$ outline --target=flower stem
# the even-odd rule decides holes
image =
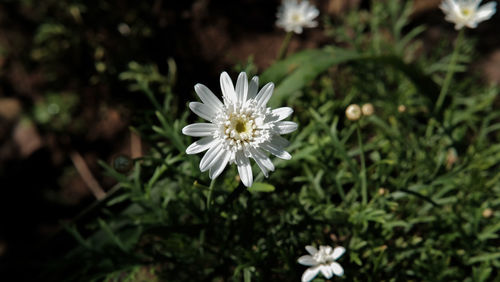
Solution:
[[[435,107],[434,112],[438,112],[440,109],[444,101],[448,91],[454,72],[456,62],[458,58],[459,49],[462,42],[464,32],[464,28],[462,28],[459,32],[457,37],[455,41],[455,45],[448,67],[446,76],[442,87]]]
[[[216,179],[212,179],[210,184],[207,198],[207,210],[210,210],[211,206],[213,189],[214,189],[214,185],[216,181]]]
[[[362,204],[365,205],[367,204],[367,191],[366,174],[365,159],[364,154],[364,150],[361,133],[361,127],[359,121],[357,123],[357,128],[358,144],[360,152],[361,166],[360,174],[361,180],[361,188]]]
[[[277,58],[278,61],[284,58],[289,45],[290,41],[292,37],[293,33],[292,31],[291,31],[287,33],[283,41],[278,53]]]

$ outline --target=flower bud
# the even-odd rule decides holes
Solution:
[[[362,106],[362,114],[366,116],[369,116],[373,114],[374,112],[374,108],[372,104],[371,103],[367,103]]]
[[[359,120],[362,114],[361,108],[356,104],[352,104],[348,106],[345,112],[347,118],[350,120],[354,121]]]
[[[482,215],[484,218],[490,218],[493,214],[493,210],[490,208],[485,208],[487,209],[483,210]]]
[[[133,165],[133,161],[129,156],[122,154],[120,154],[113,159],[112,163],[115,170],[121,173],[126,173],[130,171],[132,169]]]
[[[448,170],[452,168],[452,167],[458,160],[458,156],[456,150],[453,148],[449,148],[447,152],[446,159],[446,167]]]

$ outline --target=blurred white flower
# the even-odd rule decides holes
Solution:
[[[228,163],[236,163],[241,180],[245,186],[250,187],[253,182],[253,175],[249,158],[253,158],[266,177],[269,171],[274,171],[274,166],[266,153],[270,153],[282,159],[289,160],[292,156],[283,149],[288,145],[288,141],[280,136],[295,131],[299,125],[290,121],[282,121],[293,113],[292,109],[288,107],[277,108],[273,110],[266,106],[274,90],[274,83],[268,83],[258,92],[258,77],[254,76],[250,82],[248,82],[246,73],[242,72],[238,77],[235,88],[228,74],[224,71],[219,78],[223,97],[223,103],[205,86],[201,84],[195,84],[195,91],[203,103],[192,102],[188,105],[194,113],[212,123],[197,123],[186,126],[182,130],[183,134],[195,137],[204,137],[189,146],[186,150],[186,154],[195,154],[208,150],[200,161],[200,168],[202,172],[209,170],[209,177],[213,179],[220,175]]]
[[[340,246],[333,249],[329,246],[320,246],[318,251],[314,246],[306,246],[305,248],[310,255],[306,255],[302,256],[298,259],[298,263],[311,267],[304,272],[302,276],[302,282],[306,282],[310,281],[315,278],[320,271],[326,279],[330,279],[334,274],[337,276],[342,276],[344,273],[344,271],[340,264],[335,261],[342,256],[346,249]]]
[[[349,120],[354,121],[361,119],[362,111],[358,104],[352,104],[347,107],[345,112],[346,116]]]
[[[446,20],[455,24],[455,29],[458,30],[465,26],[469,28],[476,28],[479,23],[486,20],[490,19],[496,11],[496,2],[493,1],[479,7],[479,5],[483,0],[444,0],[440,6],[441,10],[445,13],[446,17],[445,18]]]
[[[364,104],[361,109],[362,110],[362,114],[366,116],[370,116],[370,115],[374,114],[374,106],[370,103],[366,103],[368,104]]]
[[[400,113],[404,113],[406,110],[407,109],[405,105],[399,105],[398,108],[398,112]]]
[[[120,33],[125,36],[126,36],[130,35],[131,31],[131,30],[128,24],[124,23],[120,23],[117,28]]]
[[[318,23],[314,19],[319,15],[319,11],[316,7],[311,4],[306,0],[299,2],[296,0],[284,0],[278,11],[277,16],[277,26],[283,28],[288,32],[292,31],[299,34],[302,33],[304,27],[313,28],[311,27],[316,27]]]

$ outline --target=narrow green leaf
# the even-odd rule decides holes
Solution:
[[[487,253],[475,256],[470,258],[468,261],[469,264],[473,264],[479,262],[486,261],[495,260],[500,258],[500,252],[495,252],[497,253]]]
[[[259,182],[255,182],[252,186],[248,188],[248,191],[251,192],[273,192],[275,189],[276,188],[272,185],[264,183]]]

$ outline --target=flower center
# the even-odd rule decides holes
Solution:
[[[314,254],[313,258],[319,263],[326,263],[328,257],[326,253],[322,251],[319,251],[315,254]]]
[[[332,251],[331,248],[325,248],[324,246],[320,246],[319,250],[313,256],[313,257],[318,263],[323,264],[333,261],[333,260],[330,255]]]
[[[462,8],[461,12],[464,17],[467,17],[471,15],[472,14],[472,10],[469,8]]]
[[[300,22],[301,20],[301,15],[298,13],[293,13],[291,17],[292,21],[296,22]]]
[[[218,113],[213,122],[219,126],[219,130],[214,132],[214,137],[222,140],[224,145],[227,150],[235,151],[244,149],[248,146],[258,145],[263,142],[268,141],[271,137],[269,126],[266,126],[264,122],[267,114],[270,114],[270,110],[258,107],[257,106],[255,100],[248,100],[243,105],[239,103],[226,103],[224,110]]]
[[[256,127],[254,119],[252,115],[247,113],[230,113],[228,120],[225,124],[224,129],[225,134],[227,138],[232,139],[238,142],[252,141],[256,131]]]
[[[238,120],[236,125],[235,128],[238,133],[242,133],[242,132],[246,131],[246,125],[243,121],[239,120]]]

